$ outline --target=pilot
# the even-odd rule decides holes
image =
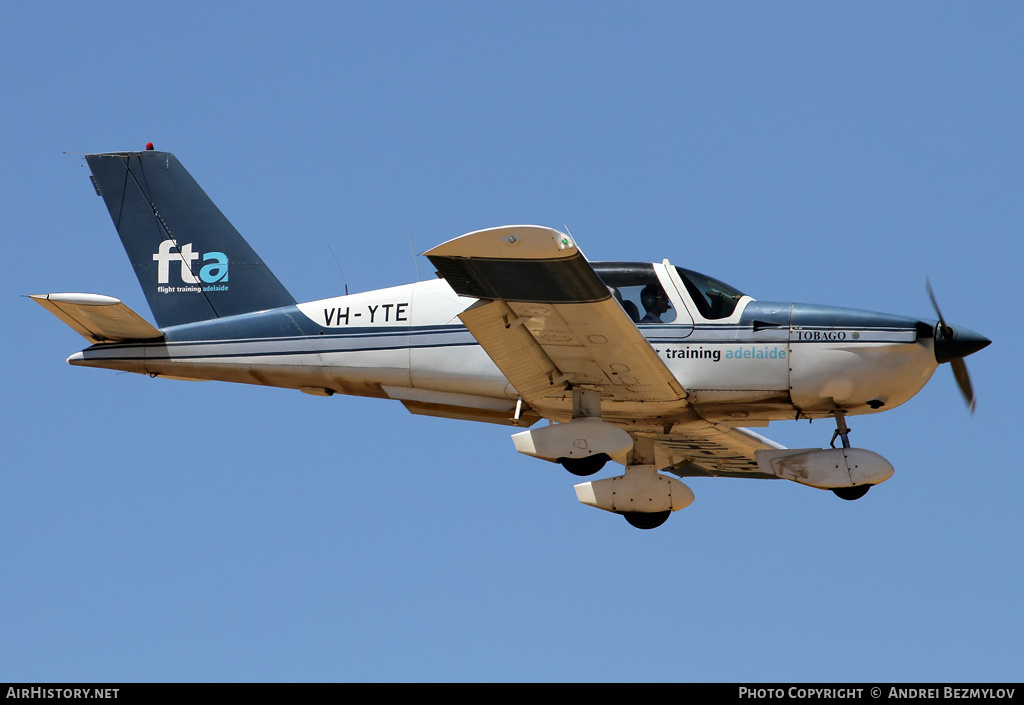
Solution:
[[[658,284],[648,284],[641,292],[641,302],[646,310],[646,314],[640,322],[645,323],[662,323],[661,315],[667,312],[671,307],[669,303],[668,298],[663,289]]]

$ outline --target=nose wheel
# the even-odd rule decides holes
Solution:
[[[840,410],[836,410],[833,414],[835,418],[837,427],[833,434],[830,444],[832,448],[835,448],[835,442],[837,438],[841,439],[842,446],[845,450],[851,448],[849,437],[850,430],[845,420],[845,416],[844,412]],[[852,501],[859,499],[867,494],[872,485],[854,485],[856,486],[833,488],[832,491],[835,495],[843,500]]]
[[[857,500],[867,494],[871,487],[871,485],[860,485],[851,487],[837,488],[832,489],[833,493],[840,498],[844,500],[851,501]]]

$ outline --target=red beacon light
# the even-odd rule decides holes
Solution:
[[[148,142],[146,146],[146,150],[149,151],[150,151],[154,150],[154,146],[152,142]]]

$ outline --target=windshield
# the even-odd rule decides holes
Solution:
[[[740,299],[745,295],[730,286],[720,281],[697,272],[679,267],[674,267],[678,273],[700,313],[705,319],[712,320],[726,318],[732,315]]]

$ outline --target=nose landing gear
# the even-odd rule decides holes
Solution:
[[[835,418],[837,427],[833,434],[830,444],[832,448],[835,448],[835,442],[837,438],[841,439],[843,449],[847,449],[851,448],[849,437],[850,430],[845,421],[845,413],[841,410],[837,410],[833,412]],[[865,496],[872,486],[867,484],[847,487],[832,488],[833,493],[838,497],[844,500],[853,501]]]
[[[872,486],[870,485],[860,485],[856,486],[843,488],[833,488],[832,490],[835,495],[842,499],[849,501],[853,501],[865,496]]]

